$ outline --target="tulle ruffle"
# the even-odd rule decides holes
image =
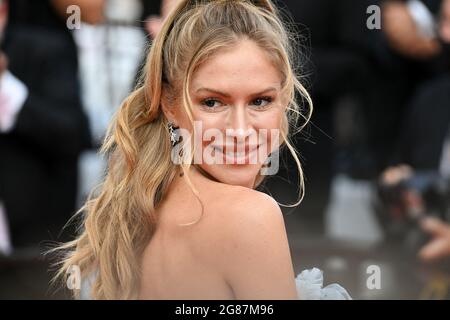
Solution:
[[[305,270],[296,276],[295,282],[296,282],[297,293],[300,300],[352,300],[351,296],[348,293],[343,287],[338,284],[331,284],[323,288],[323,273],[320,269],[316,268]]]

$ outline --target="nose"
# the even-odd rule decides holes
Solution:
[[[232,111],[230,115],[230,121],[229,125],[227,129],[227,137],[231,138],[234,140],[245,142],[246,138],[251,135],[252,131],[252,127],[247,114],[245,106],[235,106]]]

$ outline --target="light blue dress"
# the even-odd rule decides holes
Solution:
[[[351,296],[348,293],[343,287],[338,284],[330,284],[323,288],[323,273],[319,268],[315,268],[305,270],[298,274],[295,280],[296,282],[297,293],[300,300],[352,300]]]

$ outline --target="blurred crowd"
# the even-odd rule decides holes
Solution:
[[[296,144],[303,158],[307,181],[307,194],[300,210],[306,219],[320,219],[327,237],[345,240],[406,241],[412,231],[424,235],[426,240],[414,244],[420,257],[427,261],[450,256],[450,0],[276,0],[284,17],[295,26],[303,81],[312,95],[315,106],[312,121],[306,132],[296,138]],[[75,232],[71,225],[61,230],[89,192],[101,180],[105,161],[96,153],[111,115],[135,84],[145,57],[146,49],[160,29],[164,19],[178,0],[0,0],[0,255],[6,256],[21,248],[41,245],[46,241],[65,241]],[[326,202],[318,203],[315,193],[326,194]],[[293,167],[289,166],[281,174],[290,175]]]

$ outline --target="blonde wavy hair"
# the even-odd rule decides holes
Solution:
[[[85,278],[92,273],[96,274],[90,293],[93,299],[133,299],[138,297],[140,282],[141,256],[156,229],[158,218],[157,206],[167,191],[179,168],[171,160],[171,145],[167,128],[168,122],[160,106],[164,86],[170,89],[172,98],[182,97],[182,104],[192,121],[192,103],[189,96],[189,84],[197,67],[215,53],[236,44],[240,39],[250,39],[267,52],[283,76],[282,90],[289,102],[282,120],[280,131],[282,145],[287,147],[297,163],[300,185],[300,196],[294,207],[302,200],[304,192],[303,172],[297,154],[288,137],[300,131],[309,120],[312,110],[312,103],[308,92],[300,82],[298,72],[294,67],[300,65],[297,60],[298,54],[293,45],[297,35],[290,32],[278,9],[269,0],[261,1],[231,0],[201,1],[185,0],[180,2],[166,19],[160,32],[151,44],[141,82],[125,100],[116,113],[105,138],[101,151],[108,159],[108,168],[103,182],[98,189],[92,191],[86,202],[74,217],[83,214],[77,238],[52,250],[53,254],[58,251],[57,273],[55,279],[66,280],[73,265],[81,269],[81,277]],[[190,182],[188,175],[189,163],[180,167],[196,195],[196,189]],[[263,181],[264,177],[259,175],[256,180],[255,188]],[[297,104],[296,99],[297,92],[305,103]],[[74,289],[74,296],[79,298],[79,290]],[[300,118],[304,120],[302,125],[297,125]]]

